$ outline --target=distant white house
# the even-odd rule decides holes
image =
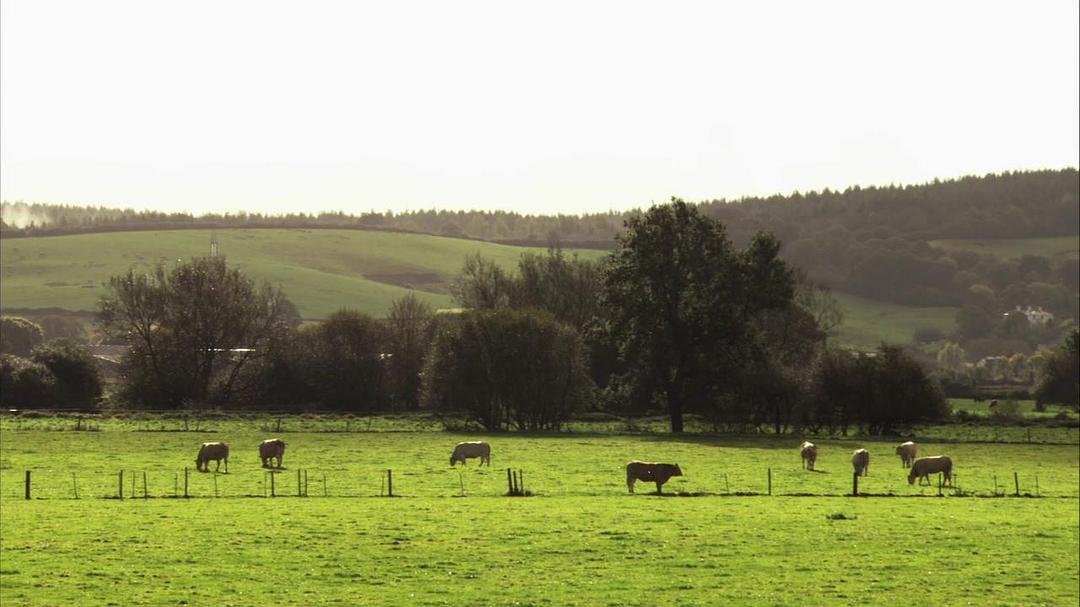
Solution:
[[[1003,314],[1004,317],[1009,317],[1015,315],[1024,315],[1029,324],[1043,326],[1050,324],[1055,319],[1054,314],[1046,311],[1041,307],[1035,307],[1029,306],[1022,308],[1018,304],[1014,310],[1010,311]]]

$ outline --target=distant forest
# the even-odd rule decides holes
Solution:
[[[699,202],[701,212],[724,223],[733,242],[741,247],[759,230],[771,231],[784,243],[783,256],[804,269],[811,278],[836,290],[879,300],[914,306],[978,306],[993,315],[1017,306],[1041,306],[1061,317],[1079,317],[1080,264],[1074,256],[1049,258],[1030,255],[1010,261],[979,253],[934,248],[929,241],[940,239],[994,239],[1069,236],[1080,234],[1080,178],[1075,168],[966,177],[917,185],[861,188]],[[0,238],[137,230],[234,228],[324,228],[384,230],[421,233],[523,245],[610,248],[626,218],[641,211],[558,216],[526,215],[502,211],[423,211],[350,214],[340,213],[265,215],[254,213],[193,215],[85,206],[3,202]]]

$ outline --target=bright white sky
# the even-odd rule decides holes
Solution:
[[[576,213],[638,207],[676,195],[691,200],[928,180],[999,171],[1080,166],[1080,14],[1076,0],[1037,2],[597,2],[229,2],[2,1],[0,14],[0,199],[206,212],[236,210],[272,212],[332,210],[500,209],[531,213]]]

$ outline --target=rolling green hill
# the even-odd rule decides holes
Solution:
[[[370,231],[314,229],[241,229],[216,231],[220,254],[255,278],[280,285],[307,320],[323,318],[341,307],[355,308],[379,317],[385,314],[393,301],[411,290],[435,308],[453,307],[448,285],[468,254],[479,253],[509,268],[515,264],[522,253],[534,249],[435,236]],[[148,270],[159,261],[167,263],[208,253],[213,232],[206,229],[147,232],[125,232],[0,240],[0,309],[57,309],[92,311],[109,277],[134,267]],[[928,325],[950,330],[956,309],[906,307],[844,294],[836,294],[846,317],[837,337],[841,343],[857,349],[873,349],[882,342],[909,342],[916,328]],[[583,250],[573,252],[589,259],[603,256],[603,251]]]
[[[219,253],[251,276],[280,285],[305,318],[320,319],[343,307],[355,308],[377,316],[385,314],[393,301],[411,290],[436,308],[450,307],[449,282],[460,269],[466,256],[477,252],[507,267],[514,266],[522,252],[536,249],[433,236],[356,230],[256,229],[216,231]],[[167,263],[207,254],[213,233],[208,230],[180,230],[174,231],[111,233],[0,240],[0,308],[61,308],[69,310],[93,310],[108,278],[132,267],[148,269],[159,261]],[[599,251],[576,251],[583,257],[594,258],[603,254]]]
[[[1080,236],[1071,236],[1036,238],[1010,239],[954,239],[929,241],[932,246],[948,251],[959,250],[991,255],[1006,259],[1014,259],[1029,255],[1049,258],[1080,259]]]
[[[920,328],[935,327],[946,333],[951,332],[955,326],[956,307],[913,307],[877,301],[841,293],[833,293],[844,312],[844,322],[838,329],[836,341],[846,346],[865,351],[873,350],[883,342],[892,343],[911,343],[915,331]]]

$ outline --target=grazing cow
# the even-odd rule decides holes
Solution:
[[[463,442],[457,444],[450,457],[450,465],[453,466],[459,461],[465,466],[467,458],[480,458],[480,465],[487,463],[490,468],[490,459],[491,447],[489,443],[481,441]]]
[[[208,463],[212,460],[216,461],[216,466],[215,471],[219,470],[223,459],[225,463],[225,472],[228,473],[228,466],[229,448],[227,444],[222,442],[211,442],[202,444],[195,461],[197,470],[203,472],[208,472]]]
[[[897,455],[899,455],[902,461],[902,467],[906,468],[911,466],[916,457],[917,450],[917,446],[913,441],[908,441],[897,446],[895,451]]]
[[[813,471],[817,454],[817,447],[812,442],[804,441],[800,447],[801,456],[803,468]]]
[[[259,455],[262,461],[262,467],[269,468],[273,462],[273,458],[277,460],[277,468],[283,467],[283,455],[285,450],[286,444],[282,439],[276,438],[263,440],[259,447]]]
[[[916,478],[920,478],[920,485],[924,484],[930,485],[929,475],[936,473],[943,473],[946,484],[951,486],[952,470],[952,462],[950,458],[946,456],[934,456],[930,457],[926,457],[915,460],[909,473],[909,484],[914,484]]]
[[[649,463],[638,461],[630,461],[626,467],[628,493],[634,493],[634,485],[637,480],[656,483],[658,494],[662,493],[662,487],[672,476],[682,476],[683,474],[678,464],[654,463]]]
[[[856,476],[866,476],[870,460],[870,455],[868,451],[864,449],[858,449],[853,452],[852,463]]]

